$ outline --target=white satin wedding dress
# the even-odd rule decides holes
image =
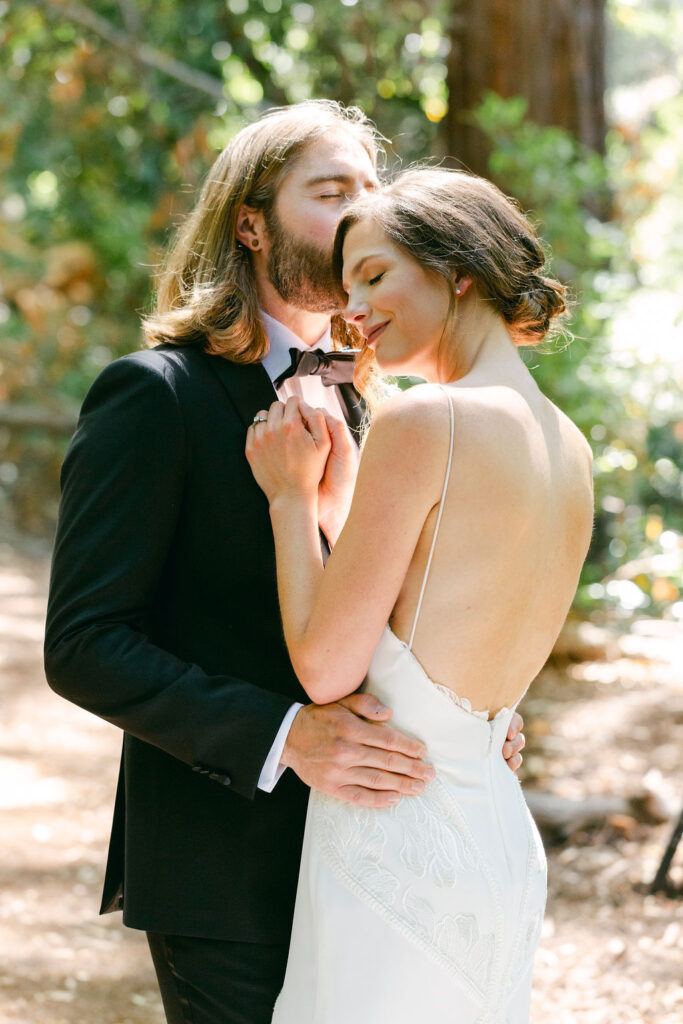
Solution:
[[[451,419],[451,443],[440,508],[409,643],[401,642],[387,625],[373,657],[363,688],[394,709],[391,725],[425,742],[437,774],[420,796],[407,796],[391,809],[362,809],[312,790],[309,802],[291,942],[284,986],[276,1003],[272,1024],[518,1024],[528,1023],[533,959],[541,931],[546,897],[546,863],[541,839],[525,803],[518,781],[501,754],[513,709],[504,708],[492,719],[428,677],[411,650],[438,533],[451,467],[453,444],[453,408],[447,390]]]

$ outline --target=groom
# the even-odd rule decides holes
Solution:
[[[154,348],[119,359],[106,368],[91,387],[63,466],[61,503],[49,599],[45,652],[46,675],[53,690],[123,729],[123,750],[101,913],[122,908],[124,924],[146,931],[170,1024],[268,1024],[284,976],[309,786],[368,807],[383,807],[391,790],[409,797],[430,777],[424,747],[390,727],[391,712],[365,693],[325,706],[311,705],[294,675],[283,639],[277,600],[274,550],[267,503],[244,458],[245,432],[258,410],[296,394],[344,419],[352,432],[359,424],[362,407],[350,383],[325,384],[344,369],[325,354],[301,362],[292,351],[329,350],[354,340],[338,315],[329,259],[336,225],[350,200],[377,186],[377,137],[361,113],[316,100],[272,112],[239,133],[214,164],[197,204],[175,244],[160,285],[157,307],[144,326]],[[517,715],[503,751],[513,769],[521,763],[521,719]],[[337,470],[333,452],[321,488],[321,506],[333,510]]]

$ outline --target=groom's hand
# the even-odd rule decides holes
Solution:
[[[351,694],[338,702],[322,705],[311,704],[301,708],[294,719],[280,762],[291,767],[307,785],[335,797],[364,807],[381,808],[397,803],[403,796],[420,794],[434,774],[433,766],[422,759],[428,754],[425,745],[386,725],[393,712],[370,694]]]
[[[502,750],[503,756],[511,770],[517,771],[522,763],[522,758],[521,751],[525,745],[525,738],[522,731],[524,723],[522,717],[519,713],[515,712],[512,717],[506,737],[506,741],[503,745]]]

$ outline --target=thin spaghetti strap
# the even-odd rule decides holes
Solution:
[[[412,650],[413,642],[432,562],[440,525],[450,476],[454,441],[454,418],[453,405],[449,394],[444,385],[439,384],[448,401],[450,417],[450,439],[449,454],[439,506],[439,511],[419,596],[407,650]]]

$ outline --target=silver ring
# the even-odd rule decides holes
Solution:
[[[267,417],[255,416],[252,422],[254,424],[263,422],[267,422]]]

